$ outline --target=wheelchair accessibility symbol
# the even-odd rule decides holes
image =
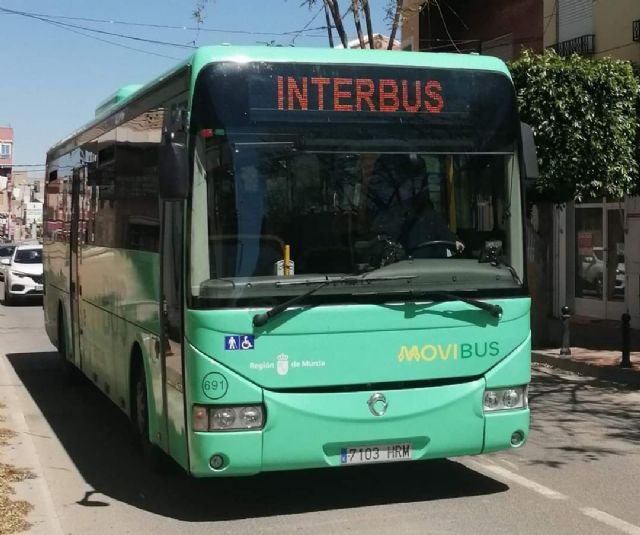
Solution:
[[[232,335],[230,336],[225,336],[225,350],[234,351],[241,350],[239,351],[254,350],[254,335]]]

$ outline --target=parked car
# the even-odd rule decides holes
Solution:
[[[579,276],[584,290],[595,293],[598,297],[602,297],[604,288],[603,277],[604,266],[605,262],[604,257],[605,255],[603,247],[593,247],[590,255],[583,255],[579,257],[580,267]],[[616,268],[613,295],[609,295],[609,298],[624,296],[625,286],[625,262],[624,255],[617,255],[616,262]]]
[[[0,244],[0,262],[4,259],[9,259],[12,257],[16,244],[10,243]],[[4,281],[3,276],[3,270],[0,266],[0,282]]]
[[[3,274],[3,299],[5,305],[9,305],[21,298],[38,297],[43,295],[43,278],[42,245],[35,244],[25,245],[16,246],[11,257],[0,260],[0,264]]]
[[[593,247],[590,254],[579,256],[580,268],[579,277],[582,289],[586,293],[591,294],[595,293],[598,297],[602,297],[603,293],[604,251],[602,247]]]

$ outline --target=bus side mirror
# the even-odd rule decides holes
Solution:
[[[531,126],[525,123],[521,123],[521,133],[523,154],[523,158],[525,173],[525,183],[528,189],[529,188],[534,186],[539,177],[539,171],[537,155],[533,132]]]
[[[182,200],[187,198],[189,189],[188,153],[185,143],[175,142],[172,132],[164,136],[159,148],[159,191],[160,197],[164,200]]]

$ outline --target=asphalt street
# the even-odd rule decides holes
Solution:
[[[0,353],[6,354],[9,365],[22,382],[15,397],[24,415],[54,513],[63,533],[76,534],[247,534],[264,533],[461,534],[640,534],[640,508],[638,502],[640,463],[640,392],[543,367],[536,367],[530,391],[533,424],[529,442],[522,448],[498,454],[421,463],[405,463],[337,469],[267,474],[245,479],[193,480],[174,468],[159,476],[148,472],[133,444],[127,418],[87,381],[70,387],[58,371],[56,356],[44,332],[41,306],[37,305],[0,307]]]

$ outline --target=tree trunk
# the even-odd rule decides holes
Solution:
[[[327,27],[328,34],[329,44],[331,48],[334,48],[334,42],[333,38],[332,27],[329,12],[326,3],[324,3],[324,7],[326,23]]]
[[[399,25],[402,11],[403,4],[403,0],[396,0],[396,8],[394,17],[388,46],[388,50],[392,50],[394,45],[395,40],[395,36]]]
[[[371,19],[370,9],[369,4],[369,0],[361,0],[361,2],[364,14],[367,29],[369,48],[373,49],[375,48],[374,37]]]
[[[347,37],[342,21],[341,15],[337,4],[337,0],[324,0],[325,5],[327,6],[331,14],[334,21],[335,26],[343,46],[345,49],[348,48],[348,41]]]
[[[360,17],[358,0],[351,0],[353,16],[354,18],[354,22],[361,50],[365,48],[364,38],[361,25],[361,21]]]

